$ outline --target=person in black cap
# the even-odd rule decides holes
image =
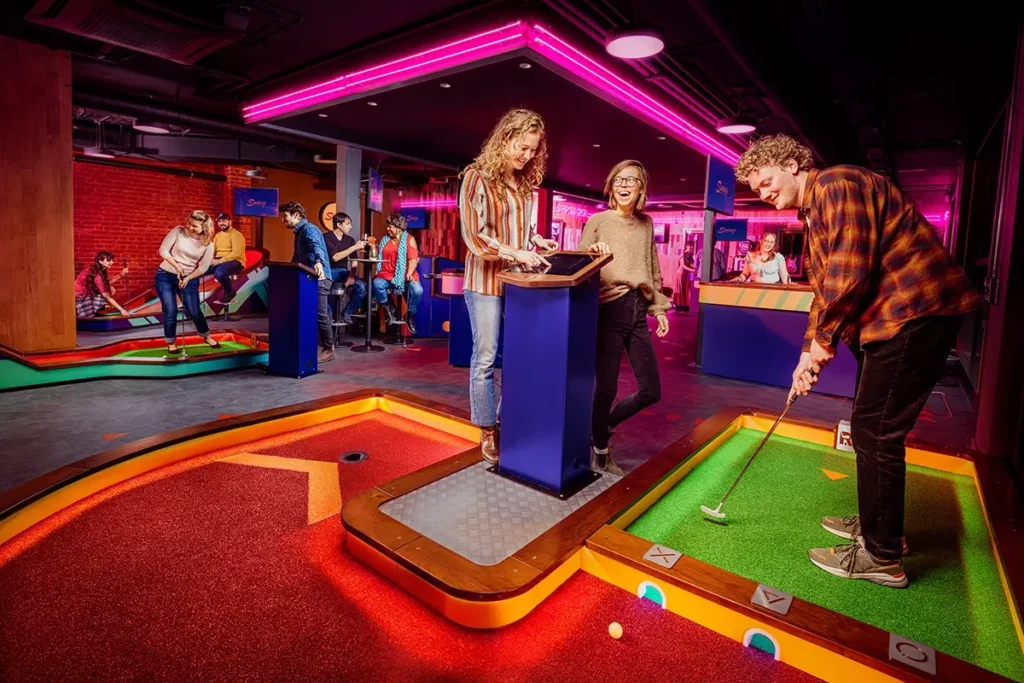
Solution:
[[[223,294],[222,303],[229,303],[236,295],[233,285],[232,276],[240,272],[245,266],[245,254],[246,244],[244,235],[231,225],[231,215],[222,212],[217,216],[216,223],[218,229],[214,241],[215,254],[206,275],[212,275],[223,288]]]

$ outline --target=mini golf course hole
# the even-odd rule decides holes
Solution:
[[[343,454],[339,456],[339,463],[346,464],[358,463],[368,459],[368,455],[366,452],[358,451],[351,451]]]

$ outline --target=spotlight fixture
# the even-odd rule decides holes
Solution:
[[[262,180],[266,180],[267,176],[262,169],[258,167],[254,167],[254,168],[246,170],[244,173],[245,176],[252,179]]]
[[[378,106],[377,102],[373,101],[369,101],[367,102],[368,106],[374,107]]]
[[[724,134],[741,134],[754,132],[757,129],[756,122],[752,117],[744,115],[727,117],[718,121],[716,127],[717,131]]]
[[[614,32],[608,36],[605,46],[606,50],[610,55],[622,59],[639,59],[653,56],[659,53],[664,49],[665,43],[659,32],[653,29],[645,28],[638,28]]]
[[[167,125],[150,120],[137,119],[133,124],[133,129],[140,132],[155,134],[166,134],[170,133],[170,129]]]
[[[324,113],[321,113],[317,115],[321,118],[327,118],[328,116],[328,115]]]
[[[337,160],[330,155],[318,154],[314,154],[314,163],[323,164],[336,164]]]
[[[88,157],[95,158],[110,159],[115,158],[116,155],[114,151],[108,149],[103,147],[88,147],[83,149],[83,155]]]
[[[599,148],[601,145],[598,143],[594,143],[592,146],[595,148]]]
[[[658,140],[664,141],[668,138],[665,136],[658,136]]]
[[[442,83],[440,83],[439,86],[444,89],[448,89],[451,88],[451,84],[444,82]]]
[[[527,62],[524,62],[519,64],[519,68],[526,70],[527,70],[532,68],[532,64]]]

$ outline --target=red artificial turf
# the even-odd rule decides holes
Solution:
[[[224,451],[146,475],[79,503],[0,548],[0,680],[350,680],[399,681],[422,680],[550,680],[803,681],[808,676],[582,573],[578,574],[523,621],[496,631],[472,631],[453,625],[351,557],[342,549],[342,531],[337,516],[306,527],[307,474],[214,461],[239,451],[295,457],[335,456],[339,447],[370,451],[370,460],[354,465],[343,483],[344,496],[462,450],[465,442],[432,434],[417,424],[418,435],[390,429],[375,418],[350,418],[345,426],[374,432],[374,445],[349,446],[352,431],[316,427],[296,439],[278,438]],[[617,642],[606,634],[611,620],[623,624],[625,636]]]

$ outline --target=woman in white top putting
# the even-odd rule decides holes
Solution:
[[[155,276],[155,288],[162,305],[164,335],[170,355],[181,352],[176,343],[177,297],[180,296],[185,309],[195,326],[197,332],[212,349],[221,346],[210,335],[209,327],[202,311],[199,296],[199,280],[209,267],[214,255],[213,236],[213,221],[207,213],[202,211],[192,211],[185,226],[174,227],[164,239],[160,247],[160,254],[163,260]]]

